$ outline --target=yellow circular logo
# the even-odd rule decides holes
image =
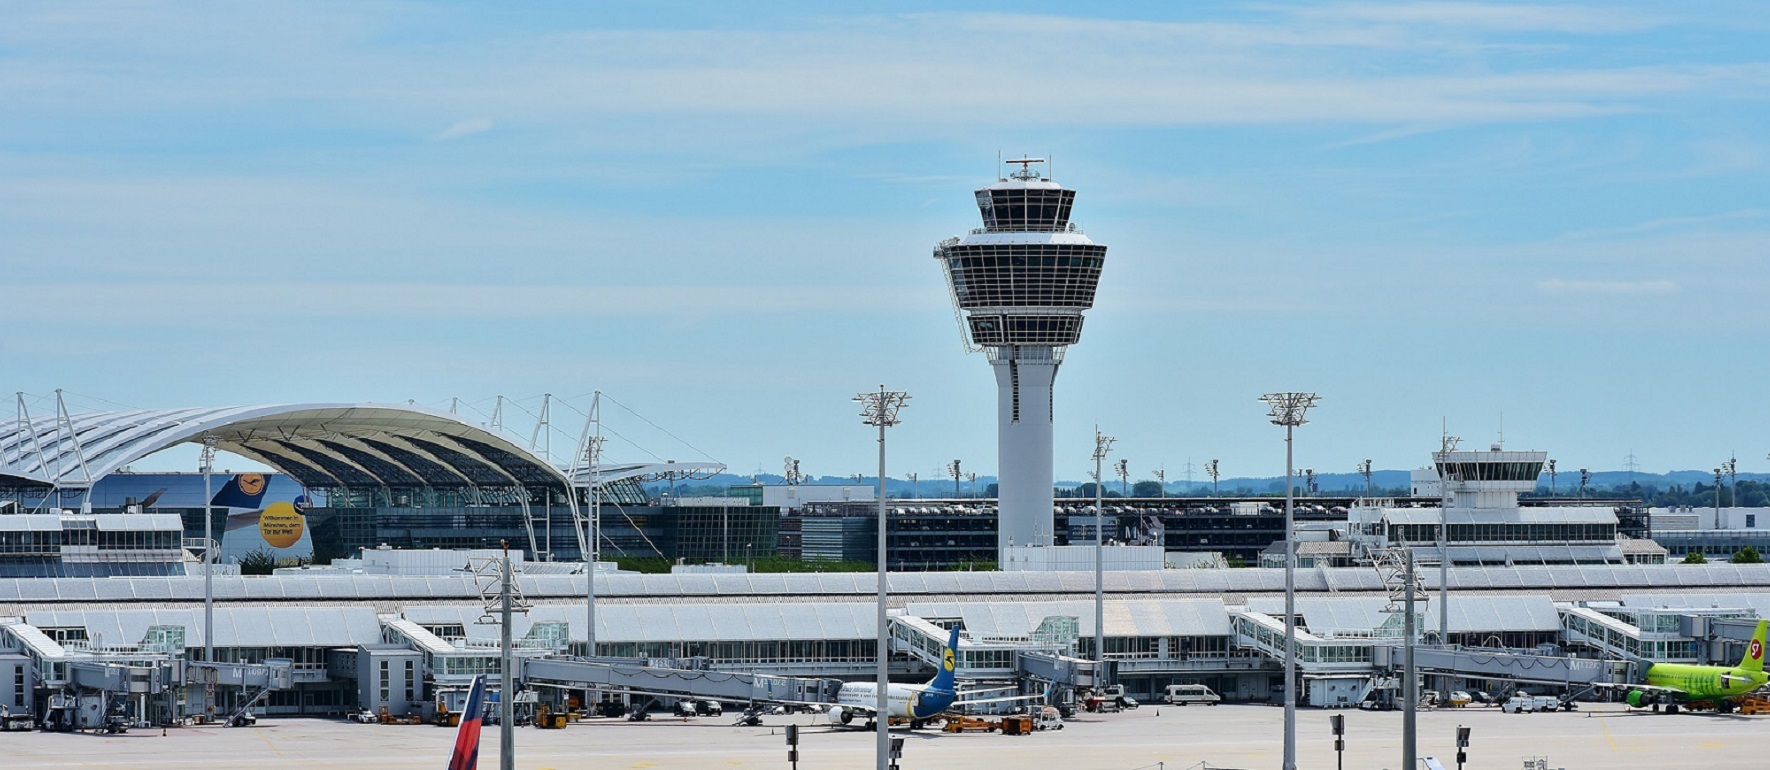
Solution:
[[[954,652],[951,648],[947,648],[944,652],[943,657],[943,669],[949,672],[955,670],[955,659]]]
[[[278,548],[286,548],[294,545],[300,538],[304,530],[304,517],[288,502],[277,502],[268,507],[260,514],[258,526],[262,537],[269,545]]]
[[[248,496],[254,496],[260,494],[265,488],[265,479],[262,474],[250,473],[237,475],[238,486],[242,493]]]

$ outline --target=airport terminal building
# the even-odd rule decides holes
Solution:
[[[802,557],[868,562],[874,504],[855,500],[803,501],[789,512],[739,497],[658,505],[644,494],[643,482],[691,478],[712,468],[670,463],[559,468],[508,436],[450,414],[407,405],[310,405],[81,414],[0,422],[0,703],[67,727],[120,714],[147,723],[247,709],[274,714],[333,714],[357,708],[423,714],[501,664],[496,625],[485,624],[485,583],[464,572],[505,543],[522,554],[517,587],[530,609],[512,625],[517,682],[534,699],[571,691],[631,702],[635,688],[588,677],[584,656],[620,661],[620,671],[723,671],[755,684],[829,693],[823,682],[868,678],[875,658],[874,574],[595,574],[594,649],[582,543],[597,543],[602,559],[634,553],[674,561],[738,561],[795,546]],[[1624,681],[1632,660],[1701,662],[1737,659],[1749,624],[1770,609],[1770,565],[1664,565],[1629,559],[1620,542],[1648,534],[1646,518],[1609,504],[1520,505],[1466,487],[1463,501],[1300,499],[1299,520],[1368,552],[1429,551],[1448,532],[1447,603],[1423,602],[1421,617],[1444,617],[1445,639],[1428,623],[1426,670],[1446,687],[1495,687],[1521,669],[1556,665],[1567,682]],[[1282,690],[1283,571],[1272,569],[1140,569],[1105,573],[1106,611],[1096,618],[1090,571],[943,571],[993,555],[999,534],[991,500],[890,501],[890,653],[895,677],[915,681],[937,665],[947,629],[960,626],[959,676],[1065,699],[1112,681],[1147,699],[1173,683],[1205,683],[1231,700],[1270,701]],[[1307,704],[1337,707],[1393,697],[1402,631],[1395,575],[1371,566],[1319,563],[1299,571],[1300,693]],[[1087,501],[1057,501],[1055,545],[1088,543],[1097,527],[1115,541],[1173,553],[1226,553],[1253,563],[1284,531],[1273,500],[1114,499],[1100,512]],[[179,442],[204,444],[267,463],[278,473],[126,474],[129,463]],[[318,556],[336,566],[241,575],[238,564],[257,557],[290,566]],[[205,621],[201,554],[231,562],[215,572],[215,621]],[[1530,462],[1479,456],[1469,462]],[[1106,649],[1092,649],[1097,626]]]

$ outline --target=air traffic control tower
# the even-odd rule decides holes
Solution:
[[[1079,341],[1084,311],[1092,306],[1107,247],[1093,243],[1069,220],[1076,191],[1061,187],[1032,167],[1044,159],[1025,158],[1008,161],[1020,169],[975,193],[984,227],[938,243],[933,256],[941,261],[968,346],[986,351],[998,384],[998,547],[1053,544],[1053,382],[1067,346]]]

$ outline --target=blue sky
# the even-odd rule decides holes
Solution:
[[[1220,457],[1225,476],[1281,472],[1282,444],[1254,398],[1268,390],[1318,390],[1325,400],[1298,439],[1298,464],[1347,472],[1363,457],[1390,469],[1422,464],[1442,428],[1484,445],[1504,426],[1509,447],[1548,449],[1568,467],[1708,468],[1737,451],[1744,471],[1766,470],[1765,409],[1754,397],[1770,332],[1770,21],[1756,4],[1184,3],[1071,4],[896,3],[889,12],[810,3],[543,3],[539,4],[12,2],[0,13],[0,380],[33,400],[64,387],[78,407],[397,400],[489,410],[502,393],[522,435],[543,391],[571,397],[601,389],[693,445],[690,449],[621,411],[626,455],[721,460],[739,472],[777,469],[789,453],[815,474],[870,470],[874,446],[847,399],[882,382],[915,395],[892,439],[892,475],[933,470],[955,456],[982,473],[995,470],[994,386],[983,358],[964,354],[931,246],[978,223],[969,191],[989,182],[996,153],[1053,155],[1057,180],[1080,189],[1076,219],[1111,250],[1097,305],[1057,382],[1058,477],[1081,478],[1097,421],[1139,472]]]

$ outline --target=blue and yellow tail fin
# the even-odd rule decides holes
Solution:
[[[948,644],[943,651],[940,669],[928,686],[931,690],[951,692],[955,689],[955,674],[957,659],[957,648],[959,640],[960,627],[956,625],[951,630]]]

